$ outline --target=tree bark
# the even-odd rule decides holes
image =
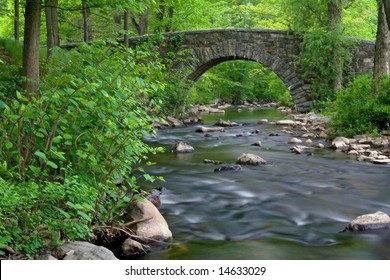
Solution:
[[[390,29],[390,0],[383,0],[385,9],[386,17],[388,26]]]
[[[128,9],[125,9],[124,14],[124,45],[127,49],[129,46],[129,41],[128,43],[129,34],[128,36],[129,26],[129,13]]]
[[[148,18],[149,20],[148,14],[148,10],[146,10],[141,13],[141,14],[138,15],[138,23],[134,15],[131,16],[131,20],[133,25],[136,29],[139,36],[142,36],[146,34],[148,29]]]
[[[328,0],[328,32],[340,32],[340,28],[342,21],[342,0]],[[343,63],[342,58],[338,56],[338,51],[332,51],[331,56],[333,66],[336,72],[334,79],[331,85],[334,91],[336,91],[342,88],[343,72]],[[338,48],[335,45],[334,48]]]
[[[83,23],[83,27],[84,35],[83,37],[85,42],[87,43],[92,41],[93,39],[92,30],[90,21],[90,17],[91,13],[90,8],[87,4],[85,0],[82,0],[82,9]]]
[[[14,0],[14,39],[17,41],[21,40],[20,39],[20,1],[18,0]]]
[[[53,54],[53,48],[59,46],[60,43],[59,39],[58,18],[58,0],[46,0],[46,5],[45,9],[46,17],[47,41],[47,58],[51,58]]]
[[[384,1],[381,0],[378,5],[378,24],[376,42],[375,48],[374,69],[373,78],[374,76],[374,94],[376,93],[379,85],[381,75],[390,75],[390,32],[388,24],[386,18],[385,10]]]
[[[40,31],[41,9],[41,0],[26,0],[25,17],[24,37],[23,54],[23,72],[26,80],[23,84],[23,88],[25,89],[26,95],[30,98],[32,94],[38,90],[39,84],[39,55]]]

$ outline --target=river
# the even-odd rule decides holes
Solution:
[[[375,165],[354,160],[344,153],[328,149],[316,149],[311,156],[294,154],[289,149],[293,146],[287,143],[292,136],[279,131],[282,127],[256,123],[263,118],[271,120],[286,118],[284,114],[272,109],[250,110],[244,109],[240,112],[235,107],[226,111],[225,115],[203,115],[204,125],[212,125],[220,118],[241,123],[238,127],[225,128],[225,132],[210,133],[207,138],[204,133],[195,133],[196,126],[164,129],[159,130],[156,137],[150,137],[145,140],[151,144],[166,147],[166,152],[151,158],[157,163],[147,169],[148,173],[164,177],[165,181],[149,187],[164,186],[161,211],[168,223],[174,237],[171,248],[143,256],[143,259],[286,259],[390,259],[390,231],[379,231],[356,233],[340,233],[348,222],[357,216],[378,211],[390,213],[390,165]],[[268,164],[259,166],[243,166],[240,172],[213,172],[217,166],[203,163],[204,158],[233,164],[242,153],[254,153],[267,160]],[[195,147],[194,154],[176,154],[169,151],[178,139]],[[250,146],[257,141],[263,142],[261,147]],[[322,140],[313,139],[314,144],[318,142],[329,144]]]

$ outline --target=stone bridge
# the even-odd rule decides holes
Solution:
[[[220,63],[231,60],[248,60],[260,63],[272,70],[284,83],[290,92],[296,107],[297,111],[304,112],[310,108],[313,102],[313,96],[310,83],[302,78],[302,71],[296,66],[295,59],[300,51],[300,45],[301,41],[299,37],[288,31],[259,29],[226,28],[228,29],[216,29],[172,32],[163,34],[165,39],[160,46],[162,53],[175,45],[183,50],[187,49],[192,51],[192,55],[194,59],[189,61],[187,65],[191,67],[192,73],[187,77],[192,80],[197,80],[201,75],[214,66]],[[358,45],[354,52],[350,66],[350,74],[353,76],[361,73],[372,72],[374,61],[375,42],[372,41],[360,40]],[[130,45],[134,44],[140,38],[134,37],[129,39]]]

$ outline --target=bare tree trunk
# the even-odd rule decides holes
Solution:
[[[390,0],[383,0],[385,9],[386,17],[388,26],[390,29]]]
[[[138,23],[134,15],[131,16],[131,20],[133,25],[136,29],[139,36],[145,35],[147,33],[148,27],[148,18],[149,20],[148,14],[148,10],[146,10],[141,13],[141,14],[138,15]]]
[[[379,85],[381,75],[390,75],[390,32],[388,24],[386,18],[385,10],[384,1],[380,0],[378,8],[378,26],[377,33],[375,50],[374,67],[374,71],[373,75],[374,79],[374,94],[376,93]]]
[[[339,32],[342,20],[342,0],[328,0],[328,32]],[[342,58],[339,57],[337,51],[335,51],[330,55],[334,56],[332,58],[333,66],[336,72],[332,86],[333,90],[336,91],[342,88],[343,72],[343,63]],[[337,48],[337,46],[334,47]]]
[[[149,24],[148,20],[149,18],[148,14],[148,10],[146,10],[141,13],[139,17],[139,32],[141,36],[146,34],[148,29],[148,24]]]
[[[46,17],[47,41],[47,58],[51,58],[53,54],[53,48],[59,46],[60,42],[59,41],[58,17],[58,0],[46,0],[46,5],[45,9]]]
[[[128,9],[125,9],[124,14],[124,45],[127,49],[129,46],[129,41],[128,43],[129,34],[128,36],[129,26],[129,13]]]
[[[23,72],[26,79],[23,85],[27,96],[30,97],[33,93],[37,91],[39,86],[39,55],[40,31],[41,9],[41,0],[26,0],[25,17],[24,39],[23,52]]]
[[[174,9],[173,7],[169,7],[168,12],[168,22],[165,28],[165,32],[169,32],[173,31],[171,29],[172,25],[172,21],[174,13]]]
[[[85,0],[82,0],[82,12],[83,18],[84,42],[86,42],[87,43],[92,41],[93,40],[91,24],[90,23],[90,17],[91,13],[90,8],[87,4]]]
[[[14,0],[14,39],[17,41],[21,40],[20,39],[20,4],[19,0]]]

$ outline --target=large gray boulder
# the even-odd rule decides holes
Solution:
[[[143,244],[149,244],[170,241],[172,238],[172,234],[169,228],[167,223],[159,211],[151,201],[145,199],[144,201],[140,201],[136,200],[130,205],[125,219],[125,223],[134,231],[135,238]]]
[[[390,229],[390,216],[387,214],[380,211],[371,214],[367,214],[359,216],[354,219],[346,226],[344,231],[362,231],[369,230],[386,229]]]
[[[97,246],[93,244],[87,242],[81,241],[75,241],[73,242],[67,242],[58,248],[55,255],[58,259],[69,260],[118,260],[115,256],[111,251],[106,248],[102,246]]]
[[[258,165],[267,164],[267,161],[257,155],[249,153],[244,153],[237,159],[236,164],[247,165]]]

